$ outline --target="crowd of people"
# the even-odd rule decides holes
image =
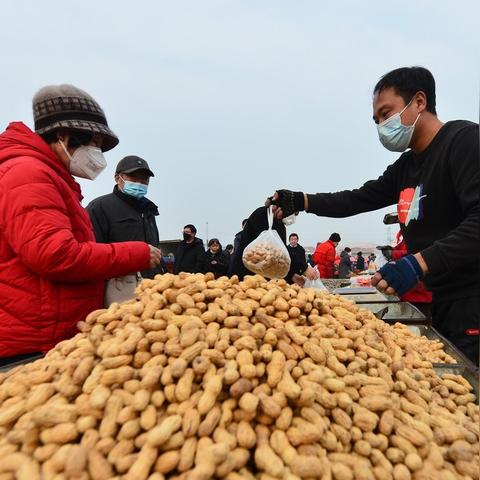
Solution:
[[[104,111],[91,95],[71,85],[46,86],[33,97],[34,132],[21,122],[12,122],[0,136],[0,360],[7,363],[19,355],[47,351],[60,341],[75,335],[78,323],[90,312],[133,291],[139,279],[164,273],[166,266],[159,248],[159,235],[156,224],[157,206],[147,198],[149,183],[154,174],[145,160],[133,155],[123,158],[116,167],[114,191],[94,200],[84,210],[80,187],[74,177],[93,180],[107,167],[103,153],[115,147],[119,140],[108,124]],[[420,66],[396,69],[384,75],[373,89],[373,114],[381,143],[389,150],[403,153],[379,178],[351,191],[309,194],[279,188],[265,203],[274,209],[273,226],[286,246],[287,242],[284,219],[303,211],[326,217],[347,217],[396,204],[405,249],[400,257],[377,270],[375,258],[366,259],[360,251],[352,261],[351,249],[345,248],[339,256],[338,274],[343,277],[359,271],[374,271],[373,284],[386,293],[404,295],[416,288],[421,280],[432,293],[432,324],[477,364],[479,355],[480,283],[478,254],[472,262],[472,252],[479,252],[479,217],[478,124],[460,120],[442,123],[436,113],[435,81],[431,73]],[[219,239],[210,239],[206,250],[191,223],[183,228],[183,240],[175,255],[174,272],[212,271],[216,276],[237,274],[240,278],[249,273],[242,261],[242,253],[246,246],[268,227],[265,205],[255,210],[245,221],[232,246],[223,250]],[[287,243],[292,264],[286,280],[300,284],[307,279],[334,277],[336,249],[341,239],[339,233],[333,233],[328,240],[318,245],[312,258],[316,268],[308,264],[297,234],[291,234]]]

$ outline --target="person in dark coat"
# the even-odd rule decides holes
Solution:
[[[176,275],[181,272],[198,273],[205,273],[206,256],[202,240],[196,237],[197,230],[193,224],[187,224],[183,230],[183,240],[179,246],[175,255],[175,262],[174,271]]]
[[[129,155],[120,160],[116,168],[114,179],[116,183],[112,193],[97,198],[91,201],[86,208],[92,222],[97,243],[105,243],[135,241],[143,241],[158,248],[159,243],[159,235],[155,218],[159,214],[157,206],[145,196],[147,192],[150,179],[154,174],[145,160],[135,155]],[[157,274],[162,273],[162,268],[158,266],[140,272],[143,278],[152,278]]]
[[[253,240],[257,238],[262,231],[268,230],[267,207],[263,206],[256,209],[246,221],[238,241],[238,246],[234,248],[233,258],[229,270],[229,276],[237,275],[242,281],[245,275],[254,275],[254,273],[250,271],[244,266],[242,258],[245,249]],[[274,219],[272,228],[277,231],[283,243],[286,244],[286,228],[281,220]]]
[[[366,259],[362,256],[362,252],[358,252],[357,254],[356,265],[356,270],[363,271],[366,269],[365,260]]]
[[[234,247],[232,244],[227,244],[223,252],[228,261],[228,264],[229,266],[232,259],[232,258]]]
[[[349,247],[345,247],[343,251],[342,251],[340,255],[339,272],[339,278],[347,278],[349,277],[351,272],[352,272],[352,263],[350,258],[351,250]]]
[[[289,243],[287,246],[291,261],[290,269],[286,278],[289,283],[297,283],[303,285],[305,279],[298,278],[304,276],[311,280],[317,279],[318,275],[314,269],[307,263],[305,250],[298,242],[298,233],[291,233],[289,236]]]
[[[293,233],[289,235],[289,244],[287,245],[287,249],[290,255],[291,261],[291,265],[290,270],[294,273],[301,275],[306,271],[308,266],[306,261],[306,257],[305,250],[298,242],[298,234]]]
[[[233,248],[233,252],[235,252],[238,248],[240,244],[242,233],[245,226],[248,220],[249,219],[246,219],[242,220],[242,230],[241,230],[235,234]]]
[[[225,253],[222,249],[222,247],[218,239],[214,238],[208,242],[208,248],[206,252],[206,272],[212,272],[215,274],[215,278],[218,278],[222,276],[227,275],[230,261],[230,255]]]

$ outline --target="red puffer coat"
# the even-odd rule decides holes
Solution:
[[[320,274],[320,278],[333,278],[334,274],[335,250],[335,244],[331,240],[327,240],[327,241],[320,244],[316,249],[313,255],[313,260],[317,266]]]
[[[47,350],[58,342],[75,334],[77,322],[82,321],[90,311],[102,307],[105,279],[148,268],[150,256],[148,245],[142,242],[129,242],[109,244],[96,244],[89,216],[80,203],[82,199],[80,187],[43,139],[20,122],[12,123],[0,136],[0,357]]]

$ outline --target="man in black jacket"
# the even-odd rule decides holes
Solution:
[[[310,280],[318,279],[318,275],[314,269],[307,263],[305,250],[298,242],[298,233],[291,233],[289,236],[289,243],[287,247],[291,260],[291,264],[289,272],[286,278],[289,283],[297,283],[303,285],[305,280],[304,276]]]
[[[399,260],[385,264],[374,277],[372,282],[379,290],[402,295],[424,278],[426,286],[433,292],[432,324],[478,365],[479,359],[480,296],[479,252],[480,236],[480,219],[479,126],[475,123],[459,120],[442,123],[436,113],[435,81],[431,73],[423,67],[399,68],[384,75],[374,88],[373,115],[381,143],[389,150],[403,153],[377,180],[369,181],[356,190],[333,193],[308,194],[279,189],[271,200],[277,207],[275,214],[279,218],[286,217],[297,211],[305,211],[328,217],[346,217],[396,204],[401,230],[409,254]]]
[[[298,242],[298,235],[295,233],[291,233],[289,236],[289,244],[287,245],[287,249],[290,255],[291,261],[291,265],[290,270],[293,277],[293,274],[303,275],[306,271],[308,267],[306,260],[305,250]]]
[[[143,241],[158,248],[159,244],[159,235],[155,219],[158,214],[158,209],[156,205],[145,197],[147,192],[150,179],[154,175],[147,162],[138,156],[131,155],[125,157],[118,163],[114,178],[116,183],[112,193],[97,198],[90,202],[86,208],[92,221],[97,242],[102,243],[133,241]],[[161,268],[157,267],[140,272],[143,278],[152,278],[158,273],[162,273]]]
[[[181,272],[198,273],[204,273],[206,266],[206,255],[203,244],[201,239],[196,238],[197,231],[194,225],[188,223],[183,230],[183,240],[179,246],[175,255],[175,262],[174,269],[176,275]]]

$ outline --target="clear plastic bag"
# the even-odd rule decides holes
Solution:
[[[308,279],[305,281],[304,288],[313,288],[318,290],[327,291],[329,290],[324,286],[323,282],[319,279],[311,280]]]
[[[307,279],[305,281],[303,288],[312,288],[323,291],[327,291],[328,293],[328,290],[323,283],[320,278],[320,277],[317,265],[314,268],[317,274],[317,278],[313,280]]]
[[[279,278],[284,278],[289,272],[291,260],[287,249],[277,232],[272,229],[273,221],[273,215],[271,211],[271,206],[267,210],[268,230],[264,231],[244,249],[242,258],[244,266],[249,270],[270,279]]]

